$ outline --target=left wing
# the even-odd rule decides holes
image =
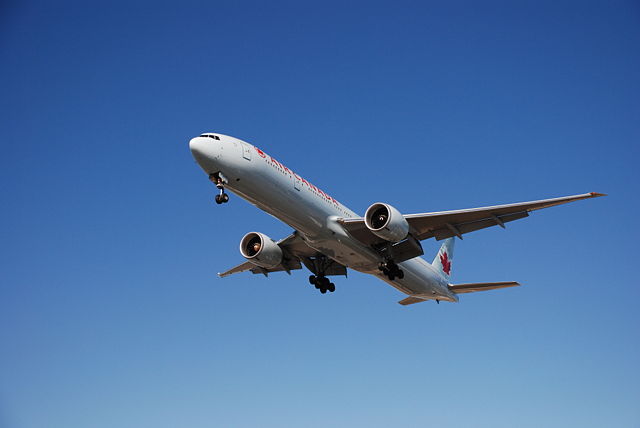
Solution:
[[[461,239],[463,234],[489,227],[498,225],[504,228],[504,223],[527,217],[529,212],[566,203],[606,195],[599,193],[592,192],[584,194],[534,201],[486,207],[458,210],[404,215],[411,229],[411,234],[420,241],[433,237],[440,240],[455,236]],[[355,238],[368,245],[372,245],[384,242],[381,238],[374,235],[366,226],[363,218],[352,218],[339,220],[346,230]]]

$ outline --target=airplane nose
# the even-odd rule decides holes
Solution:
[[[200,157],[206,157],[206,142],[204,138],[200,137],[196,137],[191,139],[189,143],[189,147],[192,154],[197,160],[199,156]]]
[[[214,167],[214,163],[220,156],[220,147],[218,141],[204,137],[195,137],[189,141],[189,147],[193,157],[196,161],[204,170],[208,170]]]

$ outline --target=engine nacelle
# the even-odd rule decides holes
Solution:
[[[409,224],[399,211],[390,205],[382,203],[375,203],[368,208],[365,214],[365,223],[369,230],[377,236],[387,241],[395,243],[401,241],[407,237],[409,233]]]
[[[276,267],[282,262],[283,256],[281,248],[270,238],[266,235],[256,232],[250,232],[243,237],[240,243],[240,252],[249,262],[256,265],[267,269]]]

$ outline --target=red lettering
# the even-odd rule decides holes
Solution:
[[[282,168],[283,166],[282,164],[272,157],[270,156],[271,161],[277,165],[278,167]]]
[[[257,151],[258,155],[262,157],[263,158],[267,157],[266,156],[266,155],[262,150],[257,147],[254,146],[254,149]]]

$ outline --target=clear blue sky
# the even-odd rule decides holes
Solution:
[[[97,3],[8,1],[0,9],[1,266],[0,271],[0,426],[9,428],[430,426],[453,427],[640,427],[638,219],[640,112],[640,5],[633,1],[474,2],[241,2],[107,2]],[[463,208],[597,191],[611,196],[545,210],[516,223],[467,235],[457,246],[453,277],[456,282],[518,280],[524,287],[463,296],[458,304],[398,306],[402,294],[381,282],[356,272],[336,281],[337,293],[321,295],[307,283],[307,273],[217,278],[215,273],[243,261],[236,247],[243,234],[254,229],[279,239],[291,230],[234,195],[227,206],[213,204],[214,189],[190,156],[187,140],[205,130],[226,133],[254,143],[361,214],[372,201],[387,201],[406,213]],[[426,258],[432,259],[438,244],[425,241]]]

